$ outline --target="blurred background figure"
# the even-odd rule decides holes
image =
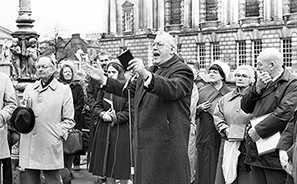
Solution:
[[[17,101],[15,91],[12,83],[8,76],[5,74],[0,72],[0,110],[1,108],[0,115],[0,172],[1,170],[0,176],[2,176],[3,180],[3,184],[12,184],[12,168],[10,152],[11,149],[8,138],[9,138],[8,126],[9,119],[10,119],[13,112],[17,106]]]
[[[200,69],[200,65],[198,61],[192,60],[187,60],[187,62],[186,62],[188,65],[192,70],[194,74],[194,82],[196,85],[198,89],[199,90],[206,85],[206,82],[201,77],[199,74]]]
[[[73,102],[75,113],[74,117],[75,123],[74,129],[82,130],[82,129],[86,127],[85,123],[83,120],[82,115],[82,111],[85,103],[84,102],[84,94],[82,86],[80,85],[74,69],[72,65],[70,64],[64,64],[60,70],[59,75],[59,81],[63,83],[64,84],[69,86],[72,92]],[[74,155],[68,155],[64,154],[64,165],[70,172],[71,177],[73,180],[73,175],[71,171],[72,163],[74,164],[73,170],[75,171],[79,171],[80,169],[80,155],[85,153],[84,149],[83,151]]]
[[[191,124],[189,137],[188,152],[190,163],[191,183],[193,183],[195,179],[196,166],[197,158],[197,153],[196,142],[197,136],[196,117],[196,111],[198,103],[199,98],[199,94],[197,86],[195,82],[194,82],[193,85],[192,93],[191,98],[190,112],[190,116]],[[195,63],[188,60],[189,61],[185,61],[192,70],[194,75],[194,81],[195,81],[195,78],[197,78],[197,68],[193,65],[195,65]]]
[[[226,84],[226,79],[229,75],[230,69],[228,65],[222,61],[216,60],[215,62],[211,63],[208,72],[209,80],[209,84],[200,89],[198,105],[197,110],[198,127],[197,128],[197,138],[196,142],[197,148],[197,163],[195,180],[195,184],[214,184],[219,151],[221,139],[220,135],[217,131],[214,124],[213,120],[213,113],[216,105],[219,99],[230,91]]]
[[[216,184],[223,184],[227,183],[238,184],[249,184],[249,173],[250,169],[249,166],[244,163],[245,153],[246,153],[245,148],[243,143],[244,133],[241,141],[237,141],[229,142],[228,138],[230,127],[230,125],[235,125],[242,124],[241,127],[244,127],[241,131],[245,132],[245,127],[249,123],[249,119],[251,115],[246,113],[242,111],[240,105],[242,96],[249,90],[250,90],[255,81],[255,72],[253,68],[249,65],[240,65],[234,72],[234,76],[236,88],[232,91],[223,96],[218,102],[216,106],[213,114],[215,127],[222,137],[222,140],[220,148],[220,154],[217,168],[216,179]],[[227,173],[233,173],[228,175]]]
[[[99,118],[97,124],[92,147],[90,165],[89,171],[96,175],[100,176],[102,178],[106,178],[108,184],[115,184],[116,180],[120,180],[120,184],[127,184],[130,177],[130,165],[131,161],[130,154],[129,131],[129,112],[127,99],[110,94],[102,90],[99,90],[99,97],[97,100]],[[125,81],[124,70],[120,64],[116,62],[110,62],[107,66],[108,77],[122,81]],[[97,180],[97,184],[103,181]]]

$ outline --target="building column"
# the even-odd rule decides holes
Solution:
[[[146,16],[145,15],[146,19],[145,17],[146,21],[146,25],[145,28],[148,29],[152,29],[153,27],[153,1],[151,0],[149,1],[144,1],[145,12],[144,10],[144,12]]]
[[[290,6],[290,0],[284,0],[283,7],[284,5],[283,9],[284,11],[284,15],[289,14],[290,13],[290,9],[289,4]]]
[[[138,23],[139,25],[139,30],[143,30],[145,28],[144,19],[144,4],[143,0],[139,0],[139,4],[138,8],[139,16],[138,15],[139,19],[138,17],[139,23]]]
[[[200,23],[203,22],[207,21],[206,20],[206,0],[201,0],[199,1],[200,3],[200,7],[201,13],[200,16],[201,14],[201,19]]]
[[[239,19],[245,18],[245,0],[239,0]]]
[[[116,33],[117,31],[117,9],[116,0],[110,0],[110,33]]]
[[[231,5],[231,8],[233,12],[232,13],[231,20],[231,24],[236,25],[238,25],[239,15],[239,2],[237,1],[233,2],[235,1],[230,1]]]
[[[199,27],[200,19],[200,2],[196,0],[192,0],[192,24],[193,27]]]
[[[264,9],[263,13],[264,11],[264,21],[270,21],[271,19],[271,6],[275,6],[274,5],[270,3],[272,3],[271,0],[264,0],[264,6],[263,11]]]
[[[171,10],[171,4],[170,0],[165,0],[165,26],[169,26],[170,24],[171,15],[170,17]]]
[[[191,6],[191,0],[184,0],[184,11],[183,15],[184,13],[183,20],[184,23],[183,24],[185,28],[191,27],[191,16],[190,18],[191,8],[190,10]]]
[[[158,30],[160,29],[164,29],[165,27],[165,10],[166,12],[164,5],[165,5],[165,1],[163,0],[159,0],[157,1],[158,3],[158,26],[157,25]]]

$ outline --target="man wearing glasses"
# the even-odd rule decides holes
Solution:
[[[20,167],[25,170],[20,175],[20,183],[25,184],[40,184],[40,173],[43,171],[45,179],[45,183],[50,184],[55,184],[60,183],[59,169],[64,168],[63,155],[63,146],[62,139],[67,139],[68,134],[68,130],[74,127],[74,109],[71,89],[67,86],[59,82],[54,78],[55,66],[52,60],[48,57],[41,57],[36,64],[37,76],[40,80],[39,80],[32,84],[28,84],[25,90],[23,99],[29,103],[35,115],[35,125],[32,131],[26,134],[21,134],[20,143],[20,152],[19,159]]]
[[[258,154],[257,148],[255,142],[257,142],[260,138],[265,139],[278,132],[282,133],[291,117],[292,117],[297,105],[297,78],[287,70],[283,65],[283,54],[274,48],[265,48],[259,55],[257,59],[257,78],[256,83],[249,92],[242,97],[241,109],[247,113],[252,113],[252,118],[256,118],[264,115],[269,114],[264,120],[248,130],[248,135],[246,139],[247,153],[245,160],[245,162],[251,166],[251,183],[272,184],[281,184],[286,183],[287,173],[286,175],[285,167],[288,161],[288,157],[286,151],[289,147],[282,147],[279,152],[280,156],[284,161],[280,162],[279,157],[275,151],[261,155]]]
[[[140,58],[135,58],[129,61],[128,69],[138,74],[137,80],[132,81],[130,87],[132,96],[134,97],[134,138],[135,162],[136,167],[135,176],[135,182],[138,184],[183,184],[190,183],[190,171],[188,155],[187,153],[188,147],[190,124],[190,109],[191,95],[193,83],[193,74],[191,70],[180,58],[176,53],[177,46],[174,37],[163,31],[157,34],[152,46],[153,66],[147,70],[144,66],[143,62]],[[102,68],[96,68],[87,65],[85,69],[86,73],[101,84],[106,91],[119,96],[128,96],[128,89],[123,89],[124,84],[118,81],[105,76]]]

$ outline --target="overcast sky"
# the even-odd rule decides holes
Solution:
[[[31,9],[32,11],[32,15],[35,20],[33,29],[42,36],[47,33],[51,30],[57,25],[65,30],[66,37],[71,37],[71,34],[80,33],[82,38],[85,38],[85,33],[96,32],[100,32],[105,31],[106,27],[106,14],[107,6],[106,0],[31,0],[32,5]],[[14,32],[18,29],[15,22],[18,16],[19,4],[19,0],[0,0],[0,26],[1,26]]]

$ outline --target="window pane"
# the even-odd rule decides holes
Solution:
[[[239,66],[242,65],[246,64],[246,42],[244,41],[239,41],[238,49],[239,59]]]
[[[292,67],[292,42],[291,38],[287,38],[283,39],[283,56],[284,66],[288,67]]]
[[[199,53],[200,67],[205,69],[206,67],[205,59],[207,58],[205,58],[206,52],[206,50],[205,43],[200,43],[199,46]]]
[[[262,41],[260,40],[256,40],[252,41],[254,42],[254,51],[253,55],[254,63],[254,67],[256,67],[257,59],[257,58],[259,55],[259,54],[262,50]]]

